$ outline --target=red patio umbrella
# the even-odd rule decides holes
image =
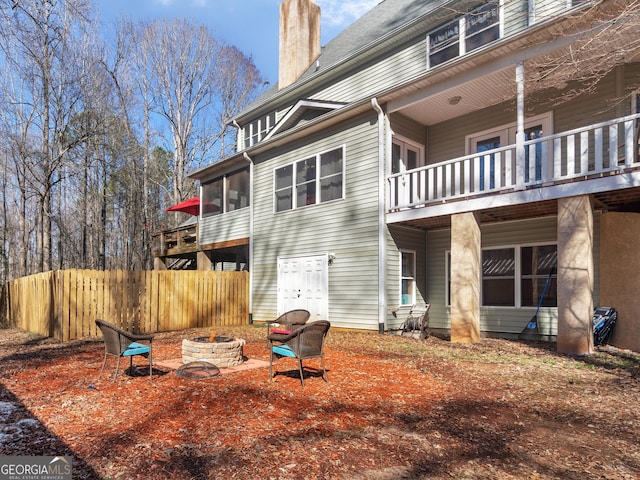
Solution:
[[[167,212],[171,211],[175,211],[182,212],[197,216],[200,212],[200,197],[192,197],[166,209]]]

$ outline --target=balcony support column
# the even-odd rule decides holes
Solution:
[[[524,130],[525,120],[525,100],[524,77],[524,62],[521,61],[516,64],[516,75],[517,96],[516,100],[517,104],[516,135],[516,189],[520,189],[524,188],[525,174],[524,170],[525,164],[525,135]]]
[[[593,353],[593,343],[592,326],[594,279],[593,237],[593,211],[590,195],[582,195],[558,199],[557,237],[558,241],[558,285],[557,289],[558,309],[557,349],[560,353],[584,355]]]
[[[480,286],[482,258],[481,247],[481,233],[477,219],[473,213],[462,213],[451,216],[451,317],[451,341],[461,343],[474,343],[480,339]]]

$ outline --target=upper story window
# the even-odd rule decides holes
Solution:
[[[315,155],[310,157],[276,169],[274,177],[275,211],[279,212],[330,201],[343,198],[344,190],[344,147]]]
[[[244,135],[244,148],[247,148],[256,144],[265,138],[270,131],[274,128],[276,121],[275,111],[248,124],[243,127]]]
[[[585,3],[590,0],[557,0],[553,1],[545,0],[528,0],[527,3],[529,20],[529,24],[532,25],[540,21],[551,18],[560,14],[567,10]]]
[[[202,204],[201,213],[203,217],[215,215],[240,209],[249,206],[250,177],[248,168],[231,173],[213,180],[202,185]]]
[[[464,54],[500,38],[501,18],[501,8],[497,2],[490,2],[458,18],[431,32],[427,37],[428,59],[428,69]]]

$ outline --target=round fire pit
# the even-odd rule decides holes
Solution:
[[[182,346],[182,355],[183,365],[192,362],[203,361],[211,363],[220,368],[235,366],[240,365],[243,361],[243,347],[246,343],[244,339],[236,339],[232,337],[216,336],[213,342],[207,337],[199,337],[192,339],[183,339]]]

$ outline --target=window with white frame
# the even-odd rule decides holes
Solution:
[[[527,11],[530,25],[559,15],[563,13],[563,11],[567,10],[587,2],[589,0],[567,0],[563,1],[535,0],[527,0]]]
[[[276,169],[274,177],[275,212],[290,210],[343,198],[344,192],[344,147],[314,155],[310,157]]]
[[[209,182],[203,183],[201,187],[202,194],[201,216],[206,217],[236,210],[249,206],[250,184],[248,167],[241,170],[224,175]]]
[[[557,244],[545,244],[543,245],[523,245],[494,248],[487,248],[482,250],[482,268],[481,305],[495,307],[536,307],[542,298],[541,306],[550,307],[557,307]],[[450,284],[451,254],[447,251],[446,258],[446,269],[447,304],[451,305],[450,292]]]
[[[484,306],[516,306],[515,301],[515,277],[516,273],[515,248],[499,248],[499,249],[482,250],[482,300],[481,304]]]
[[[424,165],[424,159],[423,148],[415,143],[401,137],[394,136],[392,142],[391,171],[392,174],[399,173],[417,168]]]
[[[400,253],[401,257],[401,282],[400,289],[401,297],[400,305],[415,305],[416,301],[416,255],[415,251],[402,250]]]
[[[525,141],[530,143],[526,144],[524,172],[526,181],[540,181],[542,177],[542,165],[544,161],[543,155],[542,144],[534,140],[553,134],[553,118],[552,111],[525,119]],[[512,123],[495,127],[466,136],[465,147],[465,154],[488,152],[495,149],[516,143],[517,124],[513,121]],[[494,168],[495,160],[493,153],[488,153],[480,158],[480,189],[485,190],[494,187],[496,173]],[[486,159],[490,164],[490,179],[484,179],[485,171],[484,164]]]
[[[502,19],[501,8],[498,1],[491,1],[429,33],[427,37],[428,61],[428,69],[469,52],[500,38]]]
[[[244,133],[244,148],[248,148],[258,143],[274,128],[276,121],[276,117],[275,112],[273,112],[248,124],[243,127]]]
[[[557,306],[557,277],[556,273],[557,265],[557,245],[537,245],[535,246],[526,246],[520,247],[520,288],[521,306],[530,307],[537,306],[542,297],[541,306],[550,307]]]

